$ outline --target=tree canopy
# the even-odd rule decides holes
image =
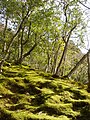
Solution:
[[[83,56],[83,54],[79,48],[79,47],[84,45],[84,37],[86,30],[87,23],[84,20],[84,14],[81,5],[82,5],[86,6],[84,1],[82,2],[78,0],[46,0],[1,0],[0,3],[0,19],[1,17],[0,24],[0,72],[2,72],[2,66],[3,66],[5,62],[11,62],[14,64],[22,64],[22,63],[31,65],[33,68],[42,70],[48,72],[52,73],[55,76],[64,76],[69,75],[76,79],[77,78],[80,80],[82,79],[83,73],[79,71],[83,71],[82,69],[86,69],[84,73],[87,74],[86,56],[83,65],[80,64],[79,70],[75,73],[77,77],[76,78],[73,73],[73,75],[69,74],[73,67],[74,68]]]

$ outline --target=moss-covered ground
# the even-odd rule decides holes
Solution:
[[[0,75],[0,120],[90,120],[90,93],[89,93],[85,90],[88,88],[84,85],[80,83],[78,83],[72,80],[66,80],[58,79],[54,78],[49,74],[44,73],[30,68],[29,66],[22,65],[20,66],[4,66],[3,69],[3,73],[4,74]]]

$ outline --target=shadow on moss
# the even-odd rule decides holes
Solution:
[[[11,113],[8,112],[4,110],[0,109],[0,120],[16,120],[16,119],[12,117]]]
[[[80,114],[80,115],[76,117],[76,120],[90,120],[90,105],[88,105],[84,106],[82,109],[81,107]]]

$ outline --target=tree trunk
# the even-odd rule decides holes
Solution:
[[[6,33],[8,21],[8,17],[7,16],[5,23],[5,27],[3,32],[3,36],[4,40],[3,48],[2,52],[4,53],[6,50],[6,43],[5,39],[6,37]]]
[[[29,48],[31,49],[23,55],[22,54],[22,58],[21,56],[16,62],[15,60],[15,64],[21,64],[26,57],[30,55],[30,53],[34,50],[37,45],[36,43],[31,47],[33,48]]]
[[[54,56],[54,60],[52,68],[52,71],[51,71],[54,75],[56,70],[56,66],[58,55],[58,53],[60,49],[61,44],[59,44],[58,48],[55,53]]]
[[[47,73],[50,69],[50,55],[48,51],[47,52],[47,64],[46,71]]]
[[[56,69],[56,73],[54,74],[58,75],[59,69],[65,56],[65,54],[67,50],[69,39],[68,40],[65,45],[64,50],[62,54],[61,58],[58,65]]]
[[[4,63],[7,58],[11,47],[14,40],[14,39],[20,31],[25,20],[29,14],[29,10],[28,10],[26,15],[24,17],[19,26],[18,30],[17,31],[11,39],[8,46],[6,50],[6,53],[2,60],[0,62],[0,74],[2,71],[2,67]]]
[[[67,77],[69,78],[75,71],[83,62],[87,56],[88,53],[89,55],[90,51],[90,49],[79,61],[75,66],[67,75],[63,76],[64,77],[62,78]]]
[[[87,59],[88,67],[88,86],[87,90],[90,94],[90,49],[87,55]]]
[[[24,27],[22,29],[21,38],[21,42],[20,47],[21,45],[21,52],[20,57],[22,60],[23,52],[23,39]]]
[[[73,30],[76,28],[77,24],[76,25],[72,27],[68,34],[66,44],[65,42],[65,46],[60,60],[58,65],[56,69],[55,75],[58,76],[59,72],[59,68],[60,68],[63,60],[67,51],[69,40]]]

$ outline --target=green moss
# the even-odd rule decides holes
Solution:
[[[21,112],[17,112],[13,114],[14,118],[18,119],[17,120],[21,119],[22,120],[69,120],[66,116],[62,116],[58,117],[50,116],[45,113],[43,113],[41,112],[37,114],[29,113],[26,111],[27,112],[19,111]],[[20,113],[21,113],[21,114],[20,115]]]
[[[55,112],[57,113],[55,114],[62,115],[60,114],[68,116],[71,118],[71,117],[74,118],[75,118],[75,115],[76,117],[79,113],[72,110],[72,104],[70,103],[67,104],[63,103],[59,104],[61,103],[57,104],[47,103],[46,104],[47,108],[46,106],[47,109],[51,109],[52,112]],[[55,113],[53,113],[53,114],[54,114]]]
[[[72,80],[64,80],[52,78],[52,75],[49,73],[43,73],[43,72],[32,69],[31,68],[30,66],[23,65],[17,66],[7,65],[3,67],[3,72],[2,76],[0,73],[0,120],[10,120],[58,120],[85,120],[85,118],[90,118],[90,114],[89,116],[90,110],[90,95],[86,90],[86,86],[83,85]]]

